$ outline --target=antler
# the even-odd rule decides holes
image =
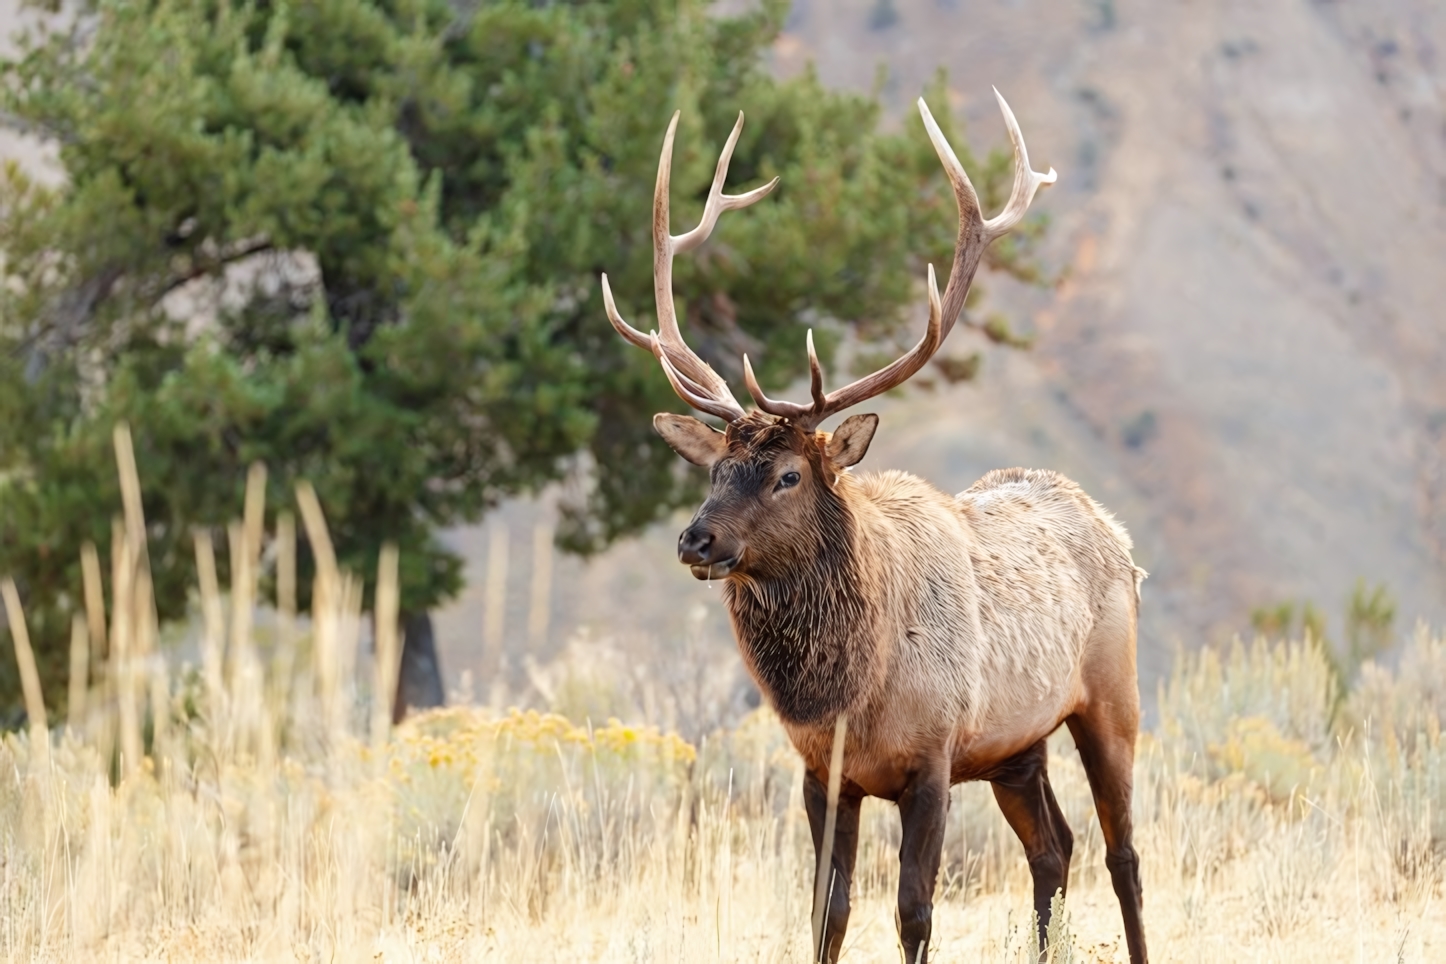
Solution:
[[[930,314],[925,335],[913,349],[886,367],[833,392],[823,394],[823,373],[814,351],[811,330],[807,338],[813,403],[806,405],[768,398],[759,387],[746,354],[744,360],[745,380],[750,394],[760,410],[792,420],[806,431],[813,431],[822,420],[901,384],[923,367],[942,344],[958,317],[985,249],[992,241],[1012,230],[1021,221],[1039,187],[1054,183],[1057,176],[1052,166],[1045,175],[1031,170],[1024,141],[1015,116],[996,88],[995,93],[1013,145],[1016,163],[1013,190],[1003,212],[991,219],[984,218],[973,186],[921,97],[918,105],[925,127],[954,189],[959,217],[959,230],[949,280],[942,298],[938,293],[932,264],[928,270]]]
[[[769,194],[779,182],[779,178],[739,196],[721,193],[731,157],[745,120],[742,111],[721,153],[699,225],[681,236],[671,236],[669,204],[670,173],[674,138],[680,114],[675,111],[664,139],[655,187],[653,221],[655,303],[661,332],[645,334],[631,327],[618,313],[605,272],[602,276],[604,305],[613,328],[629,342],[654,354],[677,394],[692,407],[732,422],[745,414],[733,396],[725,381],[684,342],[678,324],[672,289],[672,268],[674,255],[695,248],[709,237],[722,212],[747,207]]]

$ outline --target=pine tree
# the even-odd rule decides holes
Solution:
[[[197,526],[223,537],[254,460],[268,466],[268,507],[288,506],[296,480],[309,479],[324,504],[342,565],[370,581],[383,542],[399,544],[408,666],[425,664],[430,609],[460,589],[460,560],[435,539],[439,528],[476,520],[500,500],[571,476],[582,495],[565,506],[560,542],[590,552],[695,498],[697,483],[650,434],[650,415],[680,406],[651,360],[620,342],[604,318],[596,277],[607,269],[624,315],[643,325],[651,307],[650,199],[661,133],[674,107],[683,109],[674,174],[675,224],[697,218],[720,143],[741,107],[749,113],[729,185],[784,179],[769,202],[724,221],[710,245],[677,264],[676,287],[692,344],[730,376],[746,346],[772,385],[798,374],[804,324],[819,326],[825,355],[850,328],[867,340],[918,331],[913,303],[922,259],[947,264],[954,230],[953,199],[920,130],[883,134],[871,99],[824,90],[813,76],[774,80],[763,60],[787,7],[777,0],[746,16],[718,16],[692,0],[569,3],[325,0],[101,0],[20,40],[16,57],[2,65],[4,111],[55,147],[64,183],[47,188],[11,165],[0,180],[0,387],[0,569],[20,580],[50,697],[58,698],[71,615],[81,605],[79,547],[88,540],[107,552],[118,494],[110,437],[118,420],[130,423],[140,463],[159,616],[183,616],[194,579],[191,542]],[[1008,168],[1001,157],[985,166],[984,193],[999,195]],[[1017,248],[1003,247],[996,262],[1024,276],[1033,270]],[[0,674],[0,699],[14,703],[14,677]]]

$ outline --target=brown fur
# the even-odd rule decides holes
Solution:
[[[855,523],[819,444],[785,423],[760,416],[733,424],[727,434],[730,456],[713,467],[715,487],[749,474],[745,487],[771,483],[777,473],[771,455],[784,453],[807,463],[806,496],[783,513],[751,513],[750,555],[745,566],[728,576],[723,594],[747,667],[782,718],[793,724],[832,730],[833,720],[873,687],[884,667],[867,634],[876,622],[876,605],[864,587],[865,573],[851,550]]]
[[[785,421],[755,412],[728,427],[727,454],[712,465],[714,490],[695,518],[746,546],[742,563],[727,577],[725,597],[745,661],[811,764],[825,768],[835,715],[850,714],[846,775],[884,796],[891,796],[893,760],[918,755],[922,728],[941,749],[948,745],[956,774],[981,774],[996,762],[994,747],[1021,750],[1058,725],[1086,694],[1087,643],[1095,626],[1133,627],[1137,575],[1125,530],[1072,482],[1050,471],[1012,469],[992,472],[954,498],[909,475],[892,471],[856,477],[831,465],[824,454],[826,432],[808,437]],[[797,497],[782,506],[769,504],[769,488],[783,469],[807,467]]]
[[[1139,579],[1125,531],[1070,481],[1047,471],[1011,470],[991,474],[955,499],[902,472],[852,478],[846,471],[866,454],[878,417],[852,415],[831,434],[813,431],[824,420],[907,381],[938,350],[958,317],[984,250],[1019,224],[1037,190],[1057,177],[1032,171],[1017,120],[995,90],[1015,152],[1015,179],[1002,213],[986,220],[973,185],[921,98],[921,120],[953,186],[959,218],[953,265],[942,297],[928,268],[929,325],[916,347],[874,373],[828,393],[809,332],[810,404],[767,398],[744,355],[744,380],[759,411],[746,415],[721,377],[683,341],[672,296],[672,258],[706,240],[722,211],[749,206],[773,190],[777,180],[740,196],[721,193],[743,114],[722,151],[700,225],[683,236],[669,234],[669,183],[677,113],[664,139],[654,194],[654,281],[659,330],[645,336],[620,317],[603,274],[603,303],[613,328],[628,342],[653,353],[680,399],[729,423],[726,434],[678,414],[655,415],[654,427],[683,458],[712,470],[713,490],[679,541],[679,557],[699,579],[724,578],[727,605],[745,661],[807,763],[804,799],[820,860],[815,958],[837,959],[847,922],[860,799],[866,793],[897,801],[902,820],[899,928],[906,961],[926,962],[949,785],[964,779],[990,779],[1002,811],[1029,855],[1042,937],[1054,892],[1066,882],[1072,838],[1048,785],[1043,738],[1067,720],[1091,783],[1133,964],[1145,961],[1137,855],[1130,842],[1131,769],[1140,708],[1134,668]],[[838,799],[828,801],[831,733],[839,719],[848,723]]]
[[[826,782],[834,722],[840,712],[849,718],[842,776],[846,793],[898,800],[908,822],[931,826],[950,783],[987,778],[1027,848],[1043,896],[1042,916],[1068,862],[1068,835],[1043,773],[1042,740],[1069,719],[1100,794],[1124,795],[1122,825],[1106,829],[1106,842],[1125,876],[1138,873],[1127,831],[1129,766],[1139,713],[1134,654],[1140,570],[1132,563],[1125,529],[1069,479],[1050,471],[1010,469],[991,472],[956,497],[900,471],[854,476],[831,460],[828,433],[807,433],[787,421],[755,412],[734,422],[715,441],[693,439],[711,452],[713,488],[686,535],[707,529],[719,558],[738,556],[725,582],[725,598],[744,661],[817,780]],[[1085,745],[1093,741],[1111,769],[1092,761]],[[1143,961],[1143,938],[1130,933],[1132,951]],[[784,474],[797,471],[799,484],[780,488]]]

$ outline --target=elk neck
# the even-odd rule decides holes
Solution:
[[[831,726],[837,715],[854,707],[870,691],[878,657],[874,628],[876,607],[868,595],[858,550],[857,520],[848,503],[854,481],[846,476],[820,494],[804,538],[787,565],[728,577],[723,594],[742,654],[754,678],[782,718],[795,724]]]

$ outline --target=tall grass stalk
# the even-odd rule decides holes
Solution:
[[[211,534],[197,532],[199,671],[158,644],[137,482],[125,483],[107,587],[93,546],[83,555],[85,617],[75,628],[69,725],[49,730],[15,583],[0,583],[29,711],[29,730],[0,736],[0,959],[20,961],[126,960],[343,961],[808,961],[815,945],[815,857],[802,805],[800,765],[772,714],[760,709],[692,744],[654,727],[524,710],[442,709],[390,725],[399,642],[396,551],[379,560],[374,662],[360,672],[361,580],[339,569],[315,491],[300,485],[295,505],[317,566],[309,615],[296,613],[296,522],[281,512],[274,532],[262,532],[261,474],[253,469],[241,520],[227,532],[231,584],[218,584]],[[1368,661],[1345,704],[1335,705],[1327,657],[1315,643],[1252,643],[1184,655],[1161,691],[1161,722],[1138,746],[1135,811],[1150,940],[1157,960],[1361,961],[1438,959],[1446,943],[1446,916],[1439,913],[1446,860],[1445,642],[1422,629],[1404,644],[1398,669]],[[1038,961],[1027,863],[984,784],[953,790],[936,901],[932,954],[941,959]],[[1064,733],[1050,740],[1050,773],[1061,808],[1077,834],[1066,911],[1055,913],[1049,961],[1125,961],[1125,952],[1086,778]],[[864,802],[845,960],[897,960],[894,919],[899,823],[892,805]],[[599,674],[626,661],[596,660],[567,674],[570,690],[623,691]],[[275,566],[275,620],[259,609],[262,561]],[[128,434],[117,432],[118,467],[127,469]]]

